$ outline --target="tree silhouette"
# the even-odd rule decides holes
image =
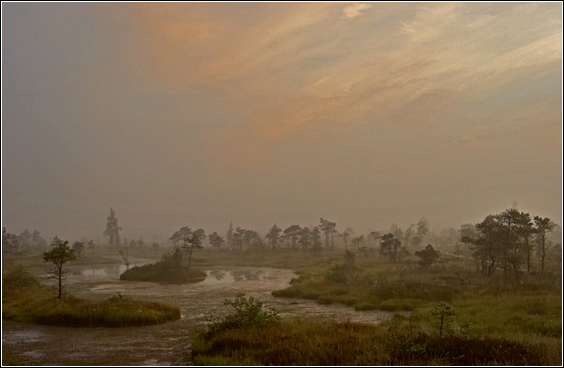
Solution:
[[[62,283],[63,278],[69,273],[64,268],[64,264],[75,259],[74,249],[70,249],[68,245],[69,241],[63,241],[55,237],[51,245],[51,249],[43,254],[43,258],[44,262],[52,262],[54,266],[49,272],[52,274],[52,277],[58,280],[58,299],[61,299],[63,286]]]
[[[544,272],[544,267],[546,252],[546,232],[550,232],[554,229],[555,225],[549,218],[542,218],[538,216],[535,216],[534,219],[541,247],[541,272]]]
[[[267,234],[266,237],[269,241],[269,245],[271,246],[273,250],[276,249],[277,244],[280,239],[280,234],[282,231],[282,229],[278,228],[276,224],[274,224]]]
[[[382,236],[382,241],[380,245],[380,254],[387,257],[394,262],[396,262],[398,258],[398,252],[402,244],[400,239],[395,238],[394,234],[389,233]]]
[[[428,244],[425,249],[420,251],[416,251],[415,254],[417,257],[421,258],[419,262],[424,267],[428,267],[438,260],[439,258],[439,253],[435,250],[434,249],[431,244]]]
[[[183,249],[189,253],[188,265],[187,268],[189,269],[191,265],[191,260],[194,249],[199,249],[203,248],[202,244],[202,240],[206,237],[203,229],[199,229],[186,236],[183,239]]]
[[[106,229],[103,234],[109,238],[109,246],[116,247],[120,245],[119,231],[123,229],[118,226],[118,220],[113,209],[114,208],[110,208],[110,216],[108,216],[107,221]]]
[[[290,226],[284,230],[284,233],[288,241],[291,239],[292,243],[292,249],[295,250],[300,231],[302,230],[300,226],[298,225],[292,225]],[[289,246],[289,242],[288,243]]]
[[[336,223],[320,218],[320,223],[319,227],[325,234],[325,244],[328,249],[330,243],[331,249],[335,248],[334,247],[334,241],[333,236],[336,231],[335,229],[336,227]]]
[[[219,250],[220,250],[220,248],[225,242],[223,238],[215,232],[208,236],[208,239],[211,245]]]
[[[305,252],[310,245],[312,240],[312,233],[309,227],[305,227],[300,231],[299,235],[299,239],[298,243],[299,243],[303,251]]]
[[[311,237],[314,254],[317,254],[321,248],[322,244],[321,239],[321,233],[318,227],[314,227],[311,234],[312,235]]]

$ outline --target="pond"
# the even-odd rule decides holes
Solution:
[[[311,300],[284,298],[274,298],[270,292],[287,287],[291,279],[298,276],[292,271],[283,269],[240,267],[219,267],[206,270],[207,277],[204,281],[193,284],[164,284],[148,282],[120,281],[119,274],[125,270],[124,266],[112,265],[84,270],[68,279],[68,290],[76,296],[94,299],[104,299],[120,293],[123,297],[161,302],[178,306],[181,311],[181,320],[153,326],[117,328],[77,328],[44,326],[7,321],[3,321],[2,336],[3,350],[25,365],[178,365],[187,364],[186,358],[190,349],[191,337],[195,330],[206,322],[206,316],[213,315],[221,316],[229,313],[229,307],[222,305],[225,298],[234,299],[239,291],[264,301],[264,306],[278,309],[282,317],[304,316],[311,317],[327,317],[342,321],[377,323],[390,317],[390,312],[370,311],[357,312],[351,307],[340,305],[323,305]]]

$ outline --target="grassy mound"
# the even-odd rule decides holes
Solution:
[[[133,281],[149,281],[156,282],[179,283],[199,282],[205,279],[206,273],[198,269],[183,267],[182,264],[182,255],[179,250],[172,254],[164,254],[161,261],[155,263],[142,266],[133,267],[120,275],[120,280]]]
[[[103,301],[95,301],[78,298],[71,295],[66,295],[59,300],[56,296],[56,290],[43,286],[21,266],[3,275],[3,285],[2,318],[22,322],[64,326],[83,327],[116,327],[149,325],[162,323],[180,318],[180,310],[176,307],[163,304],[128,299],[118,295]]]

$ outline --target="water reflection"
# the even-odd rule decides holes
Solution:
[[[113,265],[107,265],[102,268],[90,269],[83,270],[81,274],[83,277],[91,279],[92,278],[96,279],[109,278],[114,278],[119,279],[119,277],[126,269],[126,265],[119,265],[115,264]]]
[[[208,272],[208,276],[213,276],[218,281],[222,280],[225,276],[226,273],[220,270],[213,270]]]
[[[235,281],[255,280],[259,280],[262,281],[264,272],[260,270],[238,270],[236,271],[231,271],[234,277]]]
[[[235,282],[252,281],[266,281],[269,279],[269,275],[268,271],[260,269],[238,269],[234,270],[216,269],[206,271],[207,276],[203,283],[210,284],[226,284]],[[75,276],[88,279],[118,279],[122,273],[126,271],[126,265],[112,264],[100,268],[88,269],[76,272]]]
[[[128,268],[124,265],[116,264],[109,264],[111,265],[106,265],[100,268],[82,270],[77,272],[76,274],[89,279],[104,279],[108,278],[115,279],[119,279],[120,275],[125,272]],[[143,262],[138,262],[129,266],[131,268],[137,266],[141,266],[147,263]]]
[[[223,284],[236,282],[249,281],[263,281],[267,280],[268,273],[263,270],[258,270],[254,269],[252,270],[232,270],[228,271],[220,270],[213,270],[207,271],[208,277],[202,282],[208,284]]]

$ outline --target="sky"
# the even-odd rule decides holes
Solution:
[[[265,233],[274,223],[283,228],[296,224],[315,227],[321,217],[337,223],[337,231],[351,226],[357,233],[388,229],[393,222],[405,228],[425,215],[433,230],[478,222],[517,203],[518,209],[562,223],[562,3],[553,3],[15,3],[2,2],[2,224],[11,234],[35,228],[45,236],[66,239],[101,238],[111,206],[116,212],[123,237],[165,240],[183,225],[223,234],[230,224]]]

